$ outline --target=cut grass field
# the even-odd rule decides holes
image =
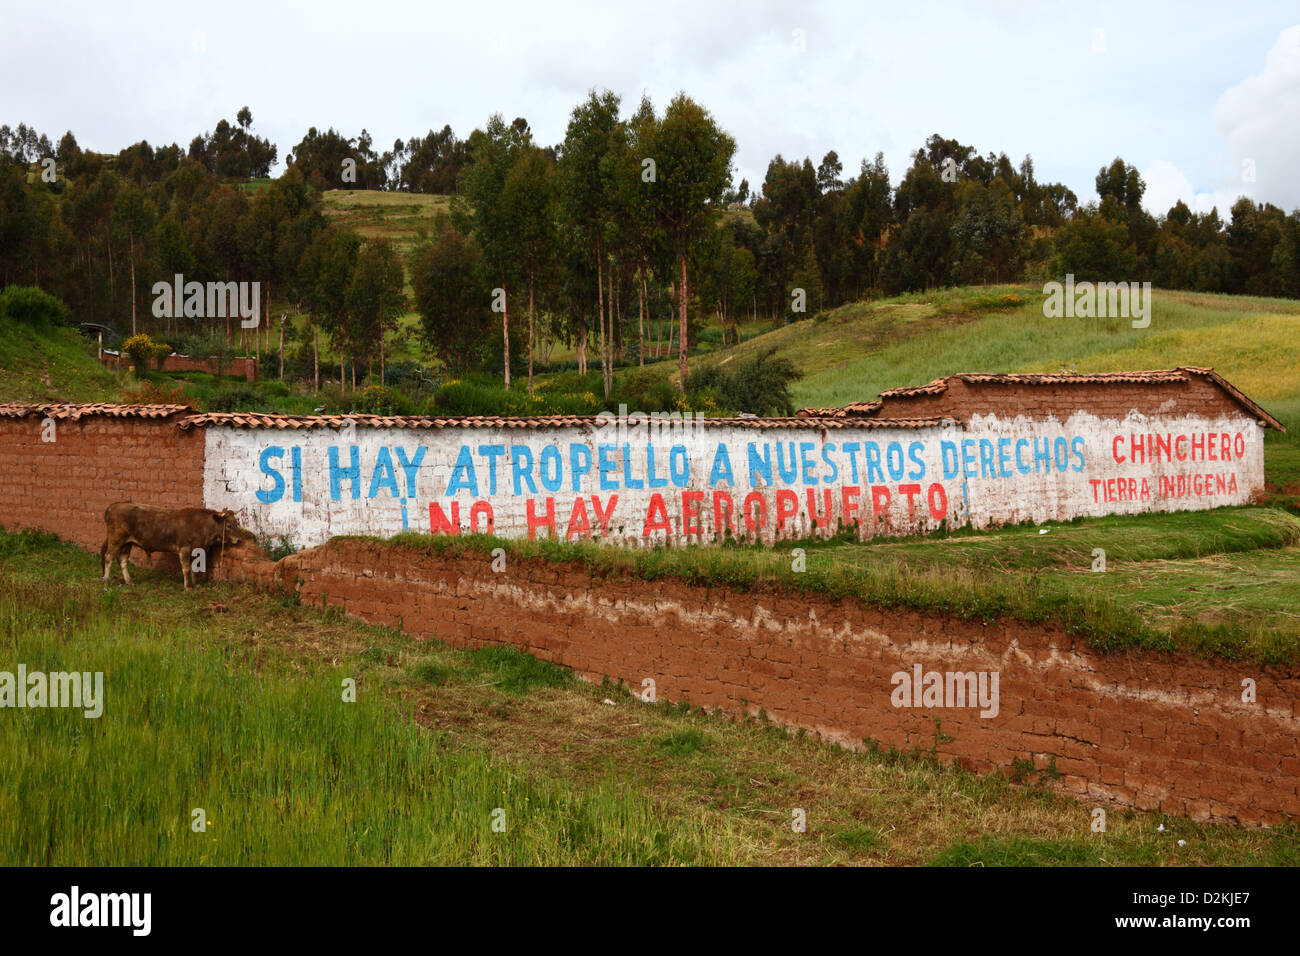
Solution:
[[[1185,819],[1109,807],[1106,834],[1092,834],[1091,806],[1051,793],[1043,773],[980,776],[939,764],[929,753],[850,752],[760,723],[636,700],[618,686],[585,684],[561,669],[506,649],[457,650],[234,585],[205,585],[189,595],[169,576],[143,571],[133,589],[101,589],[94,556],[39,535],[0,533],[0,631],[5,669],[105,671],[105,711],[98,720],[59,710],[5,711],[19,731],[0,735],[8,785],[0,791],[0,854],[12,865],[147,865],[491,863],[581,864],[1300,865],[1300,830],[1293,824],[1266,831],[1193,824]],[[343,703],[340,686],[347,676],[357,680],[357,703]],[[191,830],[192,810],[207,812],[207,832]],[[790,826],[796,808],[806,813],[806,833]],[[505,832],[491,829],[496,809],[504,810]]]
[[[358,190],[335,189],[321,193],[323,214],[333,222],[352,228],[365,239],[386,238],[393,242],[399,252],[405,257],[423,236],[430,235],[437,216],[450,210],[451,197],[444,195]]]

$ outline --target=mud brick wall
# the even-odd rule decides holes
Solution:
[[[165,371],[203,371],[217,374],[216,361],[175,354],[171,354],[163,359],[161,369]],[[222,374],[239,376],[250,382],[256,381],[258,377],[258,358],[244,356],[232,358]],[[113,353],[102,353],[99,358],[102,364],[115,370],[124,369],[131,364],[130,358]]]
[[[0,417],[0,526],[9,530],[38,529],[50,532],[96,552],[104,539],[104,511],[111,502],[127,500],[170,507],[203,507],[204,442],[202,436],[176,428],[176,418],[166,420],[90,415],[77,419],[55,419],[53,441],[43,441],[42,415],[20,418]]]
[[[1020,415],[1043,420],[1051,415],[1063,422],[1082,408],[1101,419],[1124,420],[1132,410],[1150,417],[1200,416],[1207,418],[1240,414],[1241,408],[1210,380],[1190,374],[1187,381],[1164,382],[1159,386],[1117,383],[1069,383],[1051,387],[981,382],[968,383],[956,378],[950,378],[945,392],[885,396],[877,418],[914,417],[918,418],[949,417],[965,421],[978,414],[1010,419]]]
[[[662,581],[596,579],[584,568],[512,559],[505,573],[492,573],[489,557],[447,558],[361,539],[340,539],[271,564],[250,552],[218,569],[226,577],[297,591],[303,602],[337,605],[356,618],[464,647],[509,645],[592,677],[609,676],[640,692],[645,678],[654,680],[658,697],[730,712],[765,710],[772,720],[857,749],[870,739],[885,747],[930,749],[935,743],[935,716],[944,736],[937,753],[977,771],[1011,771],[1016,760],[1030,760],[1041,769],[1055,763],[1059,789],[1091,803],[1117,803],[1209,820],[1259,825],[1300,817],[1300,675],[1255,666],[1166,655],[1101,655],[1057,629],[1008,622],[986,625],[778,592],[748,593]],[[924,672],[995,672],[999,674],[998,713],[987,718],[973,707],[894,707],[895,673],[911,674],[919,664]],[[1242,678],[1256,681],[1256,703],[1242,702]]]
[[[382,420],[346,431],[335,419],[300,422],[209,415],[200,425],[206,436],[205,506],[236,511],[245,528],[275,540],[287,537],[297,548],[315,547],[338,535],[390,536],[405,531],[458,534],[489,529],[504,538],[592,539],[632,546],[712,544],[733,536],[769,544],[852,528],[860,538],[949,528],[1246,504],[1264,485],[1264,446],[1261,426],[1234,406],[1213,415],[1100,416],[1078,409],[1063,417],[976,415],[970,423],[935,426],[928,421],[717,420],[664,434],[607,420],[512,424],[484,418],[408,425],[414,420]],[[1160,432],[1170,450],[1130,455],[1133,442],[1145,446],[1149,432]]]

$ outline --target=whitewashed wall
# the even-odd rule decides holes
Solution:
[[[308,548],[339,534],[391,535],[405,530],[428,532],[440,518],[464,531],[487,530],[489,514],[496,535],[527,538],[531,504],[534,535],[574,539],[600,537],[626,544],[705,543],[715,539],[730,497],[733,534],[769,542],[833,531],[840,522],[857,525],[861,536],[934,530],[943,522],[974,527],[1120,513],[1198,509],[1245,503],[1263,486],[1263,429],[1245,416],[1149,418],[1134,414],[1120,423],[1079,412],[1063,423],[976,416],[966,428],[749,428],[729,425],[685,427],[655,434],[637,423],[536,430],[483,428],[278,430],[211,427],[206,431],[205,504],[235,510],[249,530]],[[1169,435],[1172,461],[1131,461],[1131,436]],[[771,485],[763,473],[764,457],[771,457]]]

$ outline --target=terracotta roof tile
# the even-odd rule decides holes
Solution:
[[[1060,385],[1081,384],[1163,384],[1189,380],[1190,375],[1208,379],[1267,427],[1286,431],[1279,421],[1210,368],[1185,366],[1173,369],[1101,373],[961,373],[920,386],[882,391],[880,400],[850,403],[841,408],[805,408],[792,417],[695,419],[698,424],[760,429],[801,428],[886,427],[919,428],[939,426],[946,418],[881,418],[886,399],[943,393],[952,379],[972,384]],[[344,427],[349,421],[358,427],[427,429],[442,428],[532,428],[597,427],[598,417],[565,415],[525,417],[472,416],[286,415],[255,413],[192,413],[191,406],[176,404],[148,405],[138,404],[0,403],[0,418],[49,417],[60,421],[97,417],[164,419],[184,415],[176,424],[181,428],[218,426],[288,430]],[[665,421],[672,428],[672,418]]]
[[[1161,384],[1188,380],[1188,376],[1182,369],[1102,373],[960,373],[949,377],[971,384],[1067,385],[1072,384]]]
[[[475,416],[455,417],[451,416],[303,415],[285,415],[254,413],[206,413],[189,416],[178,424],[180,428],[204,427],[269,428],[283,430],[345,427],[350,421],[355,427],[428,429],[441,428],[530,428],[598,427],[601,421],[595,416],[543,416],[519,417]],[[759,418],[730,418],[694,419],[694,424],[759,429],[826,427],[893,427],[920,428],[938,426],[942,420],[935,418],[898,419],[886,422],[859,421],[842,416],[825,418],[804,416]],[[681,419],[661,419],[663,427],[682,428]]]
[[[192,411],[191,406],[174,404],[120,404],[98,403],[87,404],[63,403],[25,404],[21,403],[2,403],[0,407],[0,418],[22,418],[32,416],[48,417],[57,420],[76,420],[87,417],[149,418],[153,419],[166,418]]]
[[[985,384],[1038,385],[1113,384],[1146,384],[1155,385],[1189,381],[1191,375],[1207,378],[1221,388],[1239,405],[1266,426],[1285,431],[1280,422],[1211,369],[1201,367],[1184,366],[1172,369],[1100,373],[958,373],[920,386],[896,388],[882,391],[879,401],[850,403],[839,409],[815,408],[802,409],[798,414],[806,418],[839,419],[856,419],[861,424],[861,416],[888,423],[892,419],[879,417],[887,399],[941,394],[948,389],[948,383],[955,380],[974,385]]]
[[[921,386],[903,387],[885,390],[880,393],[881,399],[893,397],[904,397],[925,394],[940,394],[948,389],[947,379],[941,378]],[[872,404],[870,403],[858,403],[862,404]]]
[[[1285,427],[1274,417],[1221,376],[1209,368],[1184,366],[1180,370],[1209,379],[1225,391],[1245,409],[1258,417],[1265,426],[1270,427],[1282,432],[1286,431]]]

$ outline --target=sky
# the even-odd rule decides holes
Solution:
[[[710,0],[580,3],[551,0],[528,3],[279,2],[22,4],[0,6],[0,123],[26,122],[55,140],[70,128],[83,148],[113,152],[141,140],[182,145],[248,105],[255,132],[277,144],[280,164],[310,126],[355,136],[367,128],[377,151],[449,123],[461,138],[496,112],[526,118],[541,145],[562,142],[570,112],[594,87],[619,93],[626,114],[647,94],[659,111],[680,91],[700,102],[737,141],[734,179],[758,188],[773,155],[818,161],[833,148],[849,176],[880,150],[895,184],[932,132],[1019,161],[1029,153],[1039,180],[1064,182],[1085,202],[1095,197],[1094,178],[1117,155],[1138,168],[1147,184],[1145,206],[1159,216],[1180,198],[1197,211],[1228,208],[1240,194],[1293,211],[1300,203],[1300,6],[1292,2],[980,2],[714,2]]]

